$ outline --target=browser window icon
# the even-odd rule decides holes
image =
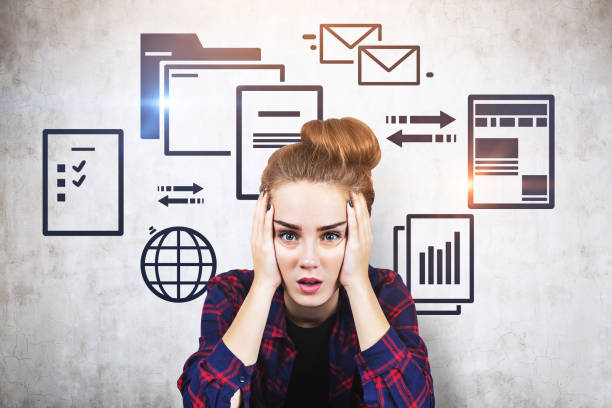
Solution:
[[[469,208],[543,208],[550,209],[554,207],[554,95],[469,95],[468,100],[468,175],[469,179],[468,202]]]

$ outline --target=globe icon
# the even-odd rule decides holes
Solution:
[[[200,232],[187,227],[169,227],[154,234],[144,247],[141,258],[141,270],[142,276],[148,288],[157,296],[167,301],[174,302],[187,302],[196,298],[204,293],[211,278],[215,276],[216,266],[216,257],[212,245]]]

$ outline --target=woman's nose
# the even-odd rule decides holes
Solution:
[[[305,240],[301,253],[300,258],[300,267],[307,269],[312,269],[318,267],[319,263],[319,259],[317,251],[316,244],[311,240]]]

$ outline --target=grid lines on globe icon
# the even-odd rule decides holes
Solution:
[[[155,233],[145,245],[141,258],[141,273],[148,288],[157,296],[167,301],[174,302],[187,302],[200,296],[205,292],[209,280],[216,275],[216,257],[212,245],[200,232],[187,227],[170,227]]]

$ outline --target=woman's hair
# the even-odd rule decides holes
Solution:
[[[348,192],[353,189],[364,194],[369,213],[375,196],[370,172],[380,161],[381,151],[375,134],[364,122],[351,117],[345,117],[340,119],[332,118],[325,120],[312,120],[303,124],[300,132],[301,142],[285,146],[275,151],[271,156],[261,178],[260,192],[265,188],[272,194],[274,189],[286,183],[304,180],[317,183],[322,182],[336,185]]]

